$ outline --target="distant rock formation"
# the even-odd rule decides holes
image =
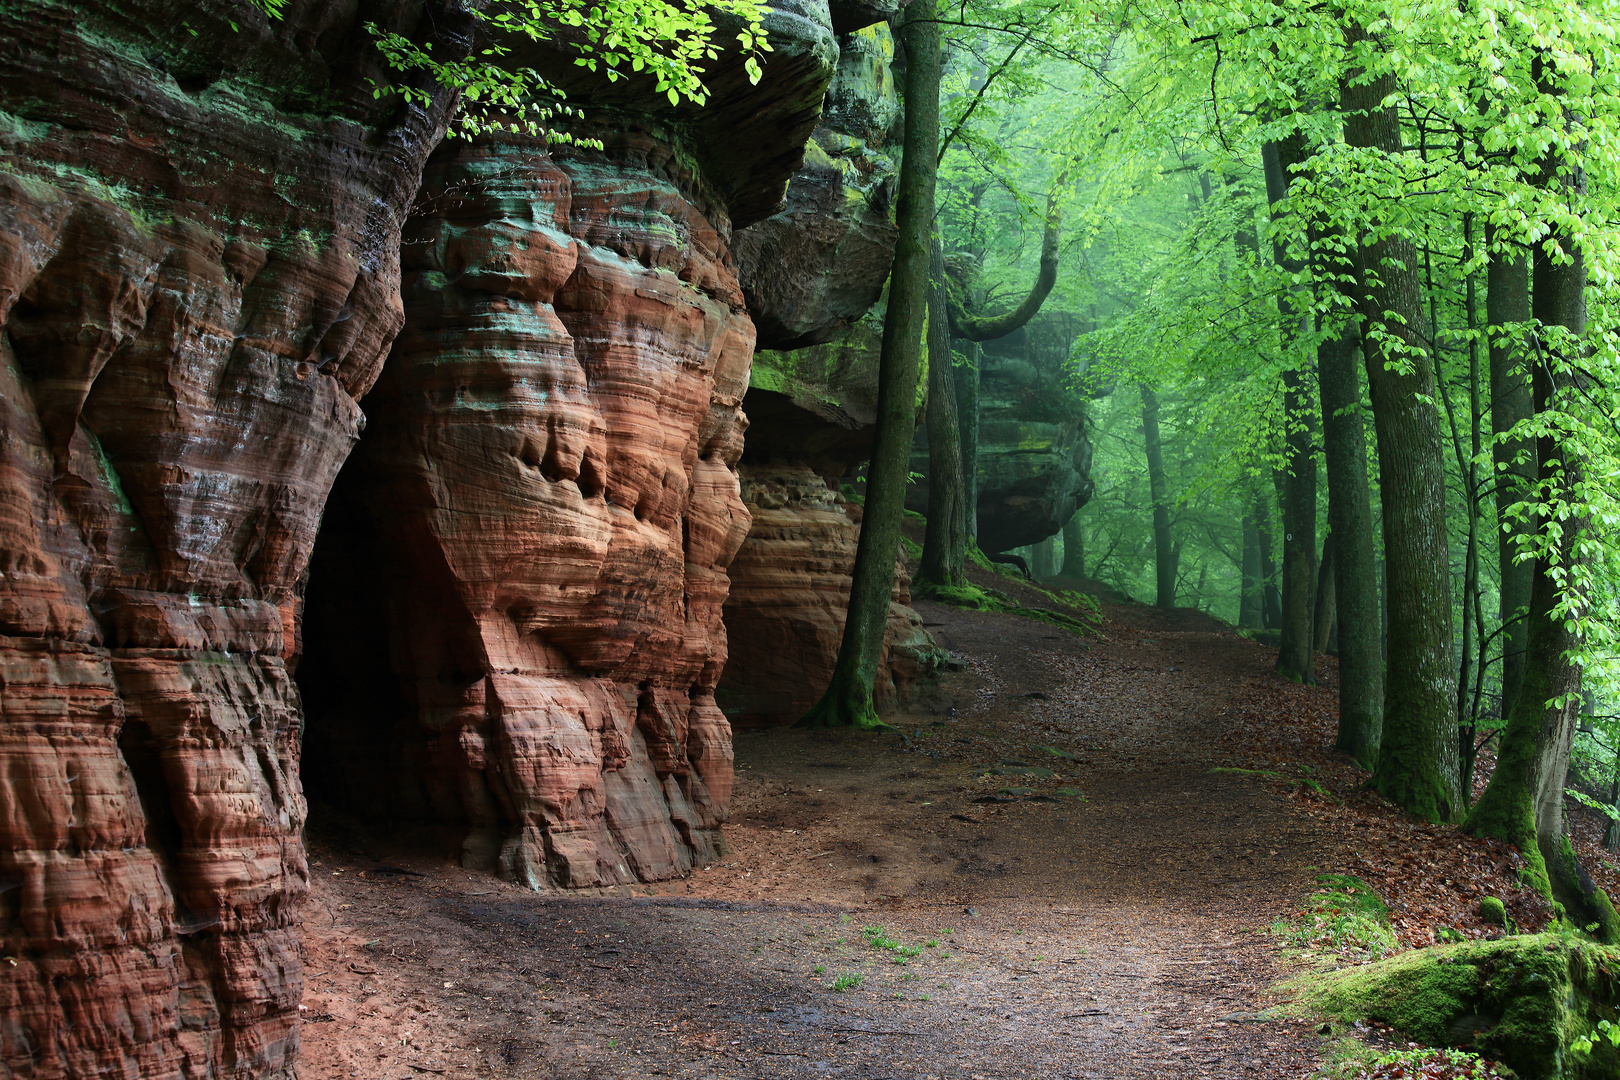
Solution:
[[[977,518],[979,547],[996,554],[1039,542],[1058,533],[1066,522],[1092,496],[1091,451],[1084,408],[1085,393],[1068,386],[1074,379],[1067,365],[1073,318],[1060,313],[1041,313],[1025,327],[1004,338],[983,343],[981,372]],[[918,479],[908,490],[907,507],[919,513],[927,510],[927,438],[919,428],[911,466]]]

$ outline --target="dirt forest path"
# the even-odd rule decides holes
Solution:
[[[304,1077],[716,1077],[982,1078],[1309,1077],[1323,1043],[1305,1022],[1258,1019],[1267,987],[1283,975],[1267,926],[1292,910],[1340,850],[1335,835],[1254,774],[1214,771],[1232,762],[1223,745],[1235,696],[1265,678],[1273,654],[1196,613],[1110,607],[1105,640],[1085,639],[1033,619],[918,604],[932,632],[970,665],[947,679],[939,712],[901,718],[909,737],[781,731],[739,733],[729,859],[679,882],[589,896],[539,895],[341,833],[314,845],[314,890],[307,916]]]

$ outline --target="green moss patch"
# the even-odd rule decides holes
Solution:
[[[1504,1063],[1523,1080],[1591,1080],[1620,1078],[1620,1054],[1604,1039],[1583,1050],[1601,1021],[1615,1022],[1620,992],[1620,951],[1571,936],[1545,934],[1439,946],[1407,952],[1375,963],[1301,977],[1286,985],[1303,1005],[1332,1018],[1347,1021],[1375,1021],[1390,1025],[1408,1038],[1430,1046],[1466,1049]]]

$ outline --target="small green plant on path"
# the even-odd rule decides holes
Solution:
[[[1388,907],[1365,881],[1351,875],[1320,874],[1316,880],[1323,888],[1312,894],[1295,921],[1279,920],[1272,925],[1272,932],[1297,947],[1329,950],[1359,960],[1371,960],[1393,953],[1397,943],[1389,921]]]
[[[921,946],[908,946],[888,936],[886,929],[880,925],[864,926],[862,932],[868,944],[876,949],[885,950],[893,953],[892,963],[903,965],[923,951]]]
[[[846,972],[838,976],[829,987],[835,992],[843,992],[857,988],[862,984],[864,977],[861,973]]]

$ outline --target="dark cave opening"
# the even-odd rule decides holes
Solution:
[[[366,485],[359,453],[352,455],[332,487],[304,580],[299,654],[294,674],[303,704],[302,775],[312,823],[318,828],[336,819],[376,826],[397,825],[402,766],[399,733],[402,725],[416,726],[414,712],[403,696],[391,657],[389,588],[382,566],[383,543],[366,508]]]

